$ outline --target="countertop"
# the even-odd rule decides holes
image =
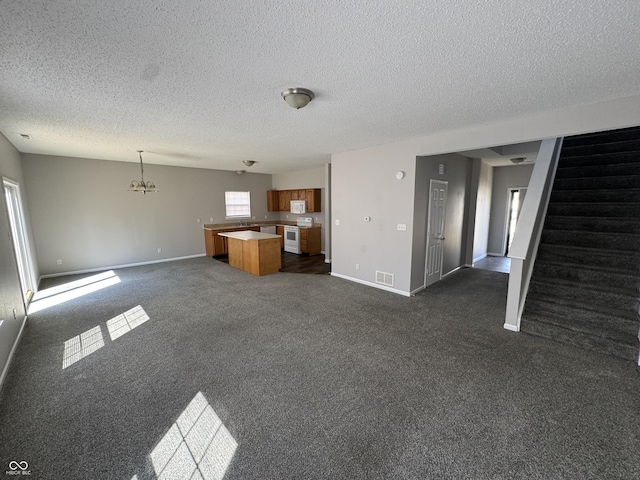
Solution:
[[[256,240],[276,239],[280,240],[281,236],[273,234],[252,231],[247,230],[247,231],[228,232],[224,233],[220,233],[217,235],[245,241]]]
[[[264,227],[271,226],[278,226],[280,225],[285,226],[290,225],[294,226],[298,224],[294,221],[288,221],[284,221],[258,222],[253,222],[248,224],[242,225],[238,223],[214,224],[204,224],[203,228],[207,230],[221,230],[235,228]],[[321,227],[322,225],[318,223],[314,223],[312,227]]]

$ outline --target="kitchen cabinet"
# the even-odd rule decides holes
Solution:
[[[284,211],[289,212],[291,200],[306,200],[306,211],[312,213],[321,212],[321,189],[297,189],[295,190],[267,190],[267,211]]]
[[[228,254],[228,242],[226,238],[217,234],[227,232],[245,231],[247,230],[260,232],[260,227],[246,227],[222,228],[209,229],[209,228],[204,229],[206,255],[211,257]]]
[[[279,205],[279,192],[276,190],[268,190],[267,193],[267,211],[278,211],[280,210]]]
[[[277,225],[276,228],[276,234],[280,236],[280,239],[281,249],[284,249],[284,225]]]
[[[290,211],[291,191],[289,190],[282,190],[284,191],[279,191],[279,205],[280,211]]]
[[[281,267],[281,255],[279,247],[279,240],[277,235],[258,232],[248,231],[240,231],[238,232],[221,232],[220,236],[227,237],[229,252],[229,265],[255,275],[266,275],[272,273],[278,272]]]
[[[310,255],[317,255],[321,253],[321,227],[306,227],[304,228],[300,228],[300,249],[302,253],[306,253]]]
[[[321,212],[321,189],[307,189],[306,192],[307,212]]]

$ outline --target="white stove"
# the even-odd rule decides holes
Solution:
[[[300,228],[309,227],[313,226],[313,217],[297,217],[297,225],[284,225],[284,248],[285,252],[300,254],[302,253],[300,247]]]

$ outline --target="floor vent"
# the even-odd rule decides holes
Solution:
[[[377,283],[389,286],[393,286],[394,280],[394,275],[392,274],[379,271],[376,271],[376,283]]]

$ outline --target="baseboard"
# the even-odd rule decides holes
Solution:
[[[505,256],[501,253],[499,253],[487,252],[486,256],[499,257],[503,257]]]
[[[333,272],[331,272],[331,276],[333,276],[372,287],[383,290],[398,294],[403,296],[410,297],[411,293],[403,291],[386,286],[372,282],[367,281],[344,275]]]
[[[21,327],[10,352],[6,363],[4,367],[0,376],[0,391],[2,387],[12,361],[16,350],[19,343],[21,339],[27,319],[27,315],[23,319]]]
[[[473,259],[473,263],[475,263],[481,260],[482,260],[488,256],[488,254],[486,253],[478,257]]]
[[[183,256],[151,261],[117,265],[98,267],[100,268],[95,268],[79,270],[65,272],[52,274],[41,275],[39,279],[48,278],[52,278],[62,276],[98,272],[122,268],[126,268],[161,263],[169,262],[201,257],[206,256],[206,254],[197,254],[195,255]]]
[[[442,279],[456,272],[462,268],[462,266],[459,266],[454,269],[443,275],[442,275],[441,279]]]

